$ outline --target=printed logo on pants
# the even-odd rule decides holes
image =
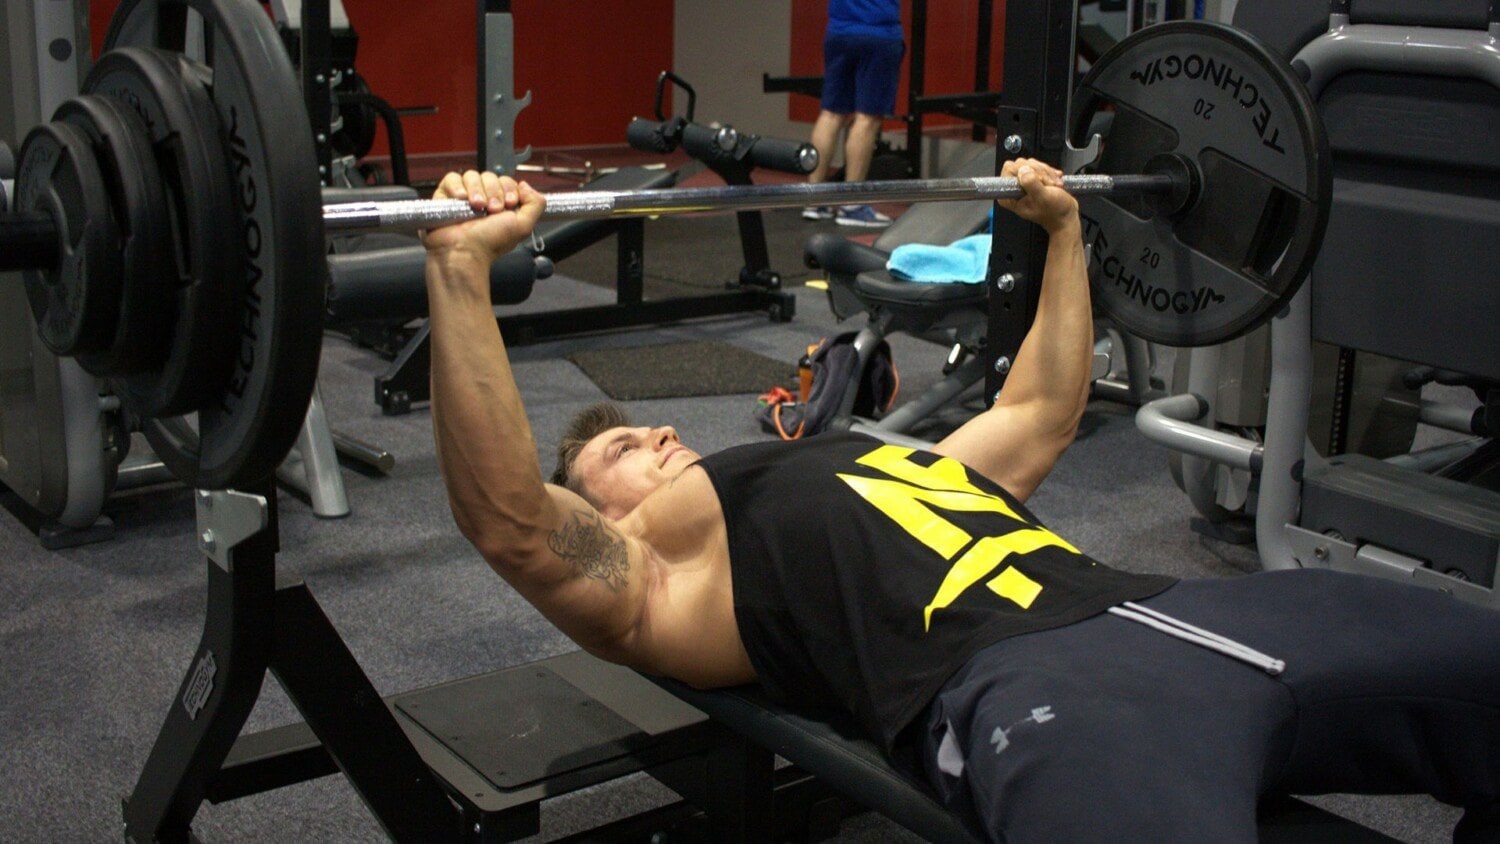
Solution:
[[[1010,744],[1010,734],[1023,725],[1029,723],[1042,724],[1054,719],[1056,715],[1051,712],[1052,706],[1044,706],[1031,709],[1031,715],[1012,724],[1008,727],[996,727],[990,736],[990,743],[995,746],[995,753],[998,754],[1004,751]]]

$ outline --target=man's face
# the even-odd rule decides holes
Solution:
[[[632,511],[652,492],[673,480],[698,459],[699,455],[683,445],[674,429],[669,426],[654,427],[619,427],[610,429],[596,436],[581,449],[574,463],[573,472],[603,515],[612,519],[619,519]]]

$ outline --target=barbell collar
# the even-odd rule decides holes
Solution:
[[[781,184],[625,191],[587,191],[547,194],[543,220],[603,219],[708,212],[765,210],[821,205],[1017,199],[1025,195],[1017,179],[1006,177],[982,177],[917,180]],[[484,217],[465,200],[430,199],[324,205],[323,210],[325,229],[334,234],[379,230],[419,230]],[[1093,174],[1063,177],[1063,188],[1074,195],[1171,194],[1178,188],[1177,179],[1165,174],[1114,175]]]

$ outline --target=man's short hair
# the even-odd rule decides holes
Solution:
[[[585,408],[576,414],[570,422],[558,446],[556,467],[551,477],[551,483],[567,488],[585,498],[589,498],[580,481],[572,472],[574,464],[580,452],[587,443],[603,432],[618,427],[629,427],[631,423],[629,417],[619,405],[608,402],[600,402]]]

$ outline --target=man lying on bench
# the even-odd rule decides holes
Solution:
[[[488,265],[527,237],[545,202],[530,186],[490,174],[448,174],[436,194],[467,199],[490,216],[425,234],[432,333],[432,414],[440,460],[457,524],[494,569],[580,646],[608,660],[705,689],[757,682],[775,698],[808,709],[842,706],[893,759],[911,759],[946,805],[975,817],[996,840],[1254,840],[1257,801],[1274,793],[1425,792],[1468,809],[1455,835],[1478,841],[1500,834],[1500,613],[1410,586],[1316,569],[1187,582],[1108,569],[1048,530],[1023,506],[1075,435],[1088,393],[1094,335],[1077,206],[1050,165],[1025,160],[1004,165],[1027,195],[1003,206],[1049,231],[1050,245],[1037,315],[996,404],[923,453],[847,432],[747,445],[700,457],[669,427],[633,427],[608,404],[586,410],[565,438],[553,484],[543,483],[527,418],[489,302]]]

